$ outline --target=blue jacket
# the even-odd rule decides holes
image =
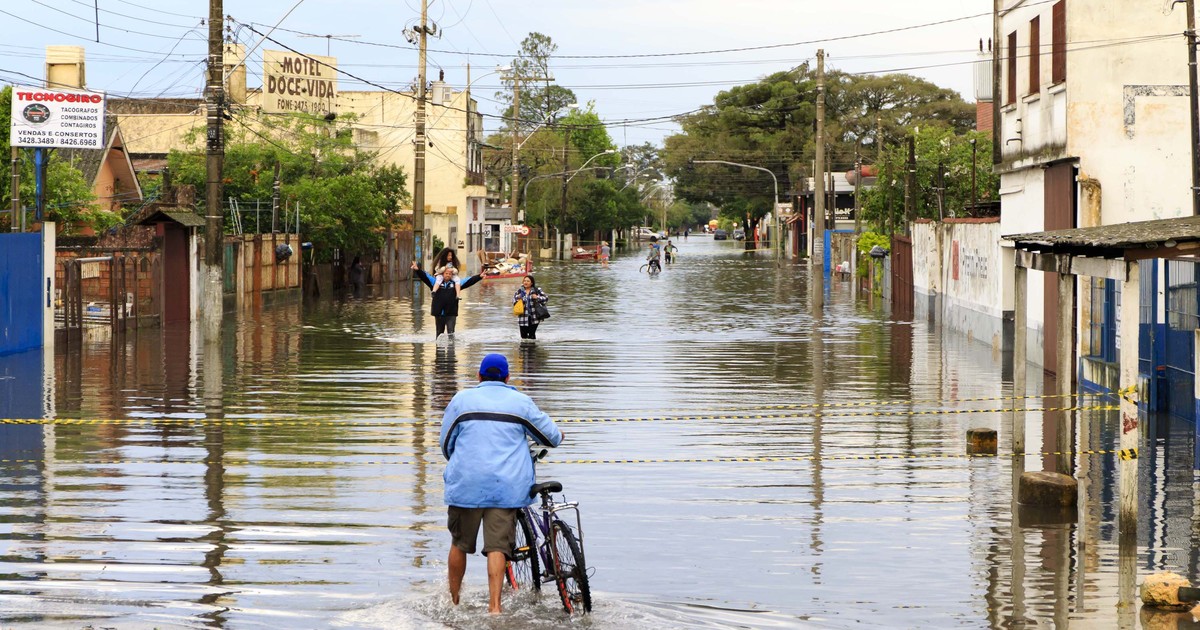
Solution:
[[[441,450],[448,463],[443,474],[445,503],[454,506],[472,508],[486,507],[515,508],[527,506],[532,502],[527,493],[535,482],[534,465],[529,452],[527,436],[539,444],[552,447],[561,444],[562,434],[547,414],[541,411],[531,398],[502,382],[484,381],[474,388],[457,393],[444,412],[440,436]]]

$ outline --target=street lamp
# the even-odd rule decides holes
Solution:
[[[719,160],[693,160],[692,163],[697,164],[722,164],[762,171],[770,174],[774,183],[774,194],[772,208],[772,214],[774,222],[774,226],[773,245],[777,255],[780,253],[781,240],[778,208],[778,182],[776,176],[771,170],[761,167],[745,164]]]
[[[587,167],[587,165],[593,160],[604,155],[610,155],[618,152],[614,149],[608,149],[604,151],[594,155],[584,162],[583,165],[567,178],[566,182],[569,183],[574,176]]]

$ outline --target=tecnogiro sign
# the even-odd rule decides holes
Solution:
[[[13,86],[11,120],[11,145],[17,147],[103,149],[105,144],[105,96],[100,93],[77,90],[62,90]]]

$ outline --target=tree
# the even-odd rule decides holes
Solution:
[[[514,77],[539,77],[552,78],[549,60],[558,47],[549,36],[532,31],[522,42],[518,55],[511,63],[511,71],[501,81],[508,89],[496,92],[496,99],[507,106],[504,111],[505,127],[511,133],[509,122],[513,116],[512,106]],[[528,130],[534,127],[568,105],[577,103],[574,92],[556,84],[550,79],[543,81],[521,81],[520,107],[518,128]]]
[[[54,151],[49,149],[51,158],[47,166],[45,187],[46,203],[45,219],[57,222],[61,233],[70,233],[76,223],[84,223],[98,230],[102,230],[120,221],[120,217],[104,210],[95,205],[96,198],[82,172],[66,161],[54,159]],[[12,86],[5,86],[0,91],[0,151],[6,158],[11,155],[10,135],[11,129]],[[36,189],[36,182],[32,157],[26,156],[21,162],[19,198],[25,208],[33,208]],[[0,177],[0,202],[6,210],[12,207],[11,177]],[[0,219],[0,230],[7,231],[11,229],[12,216],[5,214]],[[33,150],[23,150],[23,154],[29,153]]]
[[[986,134],[974,131],[959,135],[948,129],[923,127],[914,132],[916,155],[916,217],[935,219],[944,217],[967,216],[972,210],[972,200],[987,202],[999,199],[999,176],[993,173],[991,167],[992,143]],[[883,158],[877,163],[878,172],[876,186],[864,192],[862,206],[863,218],[871,223],[878,232],[891,233],[903,224],[905,175],[908,156],[906,144],[885,149]],[[975,140],[975,196],[971,191],[972,148],[971,140]]]
[[[224,167],[225,196],[240,200],[260,200],[272,197],[275,164],[280,166],[281,195],[286,202],[298,203],[301,210],[301,230],[317,246],[317,259],[328,261],[334,248],[355,252],[371,251],[381,244],[380,230],[391,222],[402,207],[409,203],[405,174],[401,167],[377,164],[377,154],[356,149],[348,128],[340,128],[316,117],[298,115],[270,119],[270,125],[253,119],[230,128],[227,138]],[[197,146],[189,151],[172,150],[168,161],[177,181],[202,189],[205,179],[205,153]]]
[[[773,207],[771,178],[763,172],[725,165],[689,164],[693,160],[723,160],[767,168],[778,178],[781,194],[803,192],[807,186],[815,147],[816,75],[807,62],[787,72],[774,73],[753,84],[739,86],[717,94],[712,105],[678,119],[683,132],[666,138],[663,156],[667,171],[677,181],[676,194],[687,201],[712,203],[720,209],[721,216],[744,223],[748,230]],[[963,132],[974,126],[974,109],[955,93],[909,75],[866,76],[850,75],[835,70],[826,73],[826,124],[830,170],[851,170],[857,154],[873,154],[876,147],[897,141],[910,126],[933,127]]]

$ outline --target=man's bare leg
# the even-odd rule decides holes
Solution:
[[[458,605],[460,598],[460,592],[467,564],[467,556],[465,552],[453,545],[451,545],[448,558],[448,575],[449,589],[452,601],[454,605]]]
[[[506,566],[507,559],[503,552],[495,551],[487,553],[488,569],[489,597],[489,613],[497,614],[501,612],[501,594]]]

